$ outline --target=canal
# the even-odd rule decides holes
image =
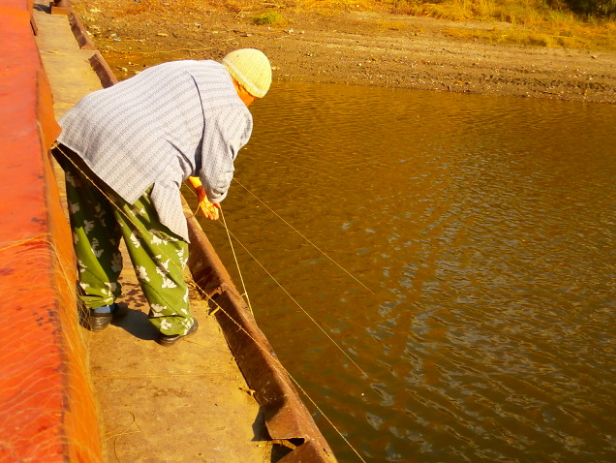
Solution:
[[[310,398],[305,400],[341,462],[361,462],[351,447],[370,463],[399,462],[616,462],[616,251],[616,106],[338,85],[276,83],[267,97],[252,106],[256,126],[251,141],[237,158],[236,181],[222,206],[241,271],[237,269],[224,227],[203,220],[202,224],[239,287],[243,279],[256,318],[284,365]]]

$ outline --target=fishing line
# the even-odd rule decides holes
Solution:
[[[284,372],[310,401],[343,440],[362,462],[366,463],[358,452],[331,420],[318,406],[315,402],[281,363],[271,353],[266,351],[273,360],[273,367],[280,373]],[[365,377],[369,377],[342,349],[308,313],[301,306],[280,284],[245,247],[240,241],[235,238],[238,242],[246,251],[296,304],[321,330],[326,336],[358,369]],[[96,184],[81,167],[56,144],[54,147],[58,149],[63,155],[109,202],[131,223],[132,220],[110,197],[103,189]],[[220,310],[243,332],[258,346],[258,343],[232,316],[211,297],[207,296],[205,302],[211,301],[217,306],[215,310]],[[191,276],[190,281],[204,294],[208,295]],[[230,241],[232,234],[225,223],[225,227],[228,232]]]
[[[328,416],[324,413],[316,403],[307,393],[295,379],[294,377],[289,374],[289,376],[298,388],[310,401],[317,410],[325,419],[332,427],[348,446],[357,456],[363,463],[367,463],[355,448],[345,437],[338,429]]]
[[[238,180],[234,178],[235,183],[236,182],[277,217],[307,242],[320,252],[324,256],[328,259],[340,269],[359,284],[373,295],[376,294],[372,290],[331,257],[308,238],[304,235],[292,225],[283,218],[275,211],[268,205],[259,198],[246,187]]]
[[[28,238],[17,241],[2,242],[0,245],[0,252],[2,252],[11,248],[20,246],[23,244],[30,242],[35,242],[52,243],[51,239],[41,239],[44,237],[50,236],[50,233],[40,233]],[[12,243],[5,246],[2,246],[7,243]]]
[[[369,377],[359,366],[336,342],[316,321],[282,285],[278,281],[263,265],[231,232],[224,218],[224,214],[222,214],[224,223],[224,228],[226,229],[228,238],[232,249],[233,249],[232,236],[244,249],[261,267],[270,277],[289,297],[300,309],[325,335],[343,354],[350,362],[354,364],[365,377]],[[76,162],[61,149],[59,144],[55,146],[73,166],[80,171],[83,176],[97,189],[130,223],[133,219],[127,215],[112,199],[104,190],[100,187],[78,166]],[[233,251],[234,256],[243,285],[244,283],[239,266],[237,257]],[[191,276],[191,282],[205,294],[206,293]],[[244,284],[244,289],[245,293],[248,304],[249,298]]]
[[[367,378],[367,374],[340,346],[325,330],[301,305],[281,284],[245,246],[232,234],[225,221],[224,226],[227,231],[230,244],[233,250],[231,237],[233,237],[267,274],[299,308],[322,332],[347,359]],[[100,187],[70,158],[59,146],[55,146],[73,166],[80,171],[83,176],[96,188],[100,191],[103,196],[131,223],[132,220]],[[203,291],[192,277],[191,278],[192,282]],[[238,264],[238,270],[243,284],[243,280]],[[246,300],[250,300],[246,292]],[[235,256],[237,264],[237,257]],[[244,290],[246,291],[245,285]]]
[[[351,443],[347,440],[343,434],[326,414],[321,409],[295,378],[270,351],[264,350],[265,353],[271,357],[273,361],[272,364],[273,368],[280,374],[284,373],[290,378],[297,387],[314,406],[317,410],[326,420],[335,431],[343,440],[351,450],[355,453],[362,463],[367,463]],[[242,325],[229,314],[225,310],[215,299],[210,298],[209,300],[217,306],[215,310],[219,310],[228,317],[230,321],[236,325],[243,333],[257,345],[260,344],[245,329]]]
[[[236,265],[242,286],[244,291],[244,295],[249,308],[251,313],[254,318],[254,313],[251,305],[247,290],[239,264],[239,263],[233,244],[231,237],[229,228],[227,225],[222,208],[219,203],[219,207],[221,215],[225,230],[226,230],[228,239],[232,252]]]
[[[282,285],[264,266],[246,247],[242,242],[238,240],[227,227],[227,233],[233,237],[243,248],[249,255],[263,270],[279,287],[296,305],[319,329],[348,360],[367,378],[369,378],[367,374],[339,345],[325,330],[301,305]]]
[[[236,253],[233,244],[232,238],[236,240],[248,254],[278,286],[296,305],[320,330],[345,357],[367,378],[367,374],[342,348],[308,312],[282,285],[248,249],[230,230],[225,219],[222,207],[220,207],[221,215],[223,222],[223,226],[226,232],[236,266],[244,291],[245,296],[252,315],[254,318],[254,313],[250,304],[250,300]]]
[[[246,300],[249,309],[254,318],[254,312],[252,308],[246,285],[245,284],[239,262],[233,244],[222,208],[221,204],[218,204],[223,224],[227,234],[227,237],[232,253],[244,292],[242,295]],[[198,204],[196,209],[193,213],[193,217],[196,217],[198,212],[200,209],[200,205]]]

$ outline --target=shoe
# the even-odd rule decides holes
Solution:
[[[171,346],[180,340],[189,336],[197,332],[198,328],[198,323],[196,317],[192,326],[185,335],[167,335],[160,333],[157,342],[162,346],[166,347]]]
[[[89,315],[89,329],[94,332],[99,332],[106,328],[113,320],[117,320],[127,315],[128,311],[128,306],[124,304],[113,303],[108,307],[112,308],[110,313],[98,313],[91,309]]]

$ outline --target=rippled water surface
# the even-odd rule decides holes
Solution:
[[[323,416],[323,412],[366,462],[616,462],[616,322],[615,301],[616,253],[614,249],[616,228],[616,107],[610,106],[330,85],[277,84],[269,96],[254,105],[255,129],[252,140],[238,158],[235,184],[223,206],[230,231],[251,253],[234,244],[257,321],[289,371],[321,409],[314,417],[342,463],[361,461]],[[203,224],[235,279],[241,285],[223,228],[213,223]]]

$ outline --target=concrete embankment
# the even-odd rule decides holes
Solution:
[[[5,344],[0,355],[0,461],[73,462],[263,462],[336,461],[330,449],[290,381],[191,212],[186,211],[191,233],[190,280],[195,288],[190,299],[201,326],[198,334],[168,350],[155,344],[155,329],[147,322],[147,306],[129,264],[122,275],[123,297],[131,309],[125,320],[97,334],[79,327],[74,288],[75,277],[71,235],[62,205],[62,174],[47,152],[59,130],[56,120],[85,94],[113,83],[115,78],[86,37],[68,4],[62,14],[51,16],[49,4],[0,0],[0,32],[4,49],[0,57],[0,121],[4,131],[0,143],[2,200],[0,204],[0,287],[4,320],[0,329]]]

